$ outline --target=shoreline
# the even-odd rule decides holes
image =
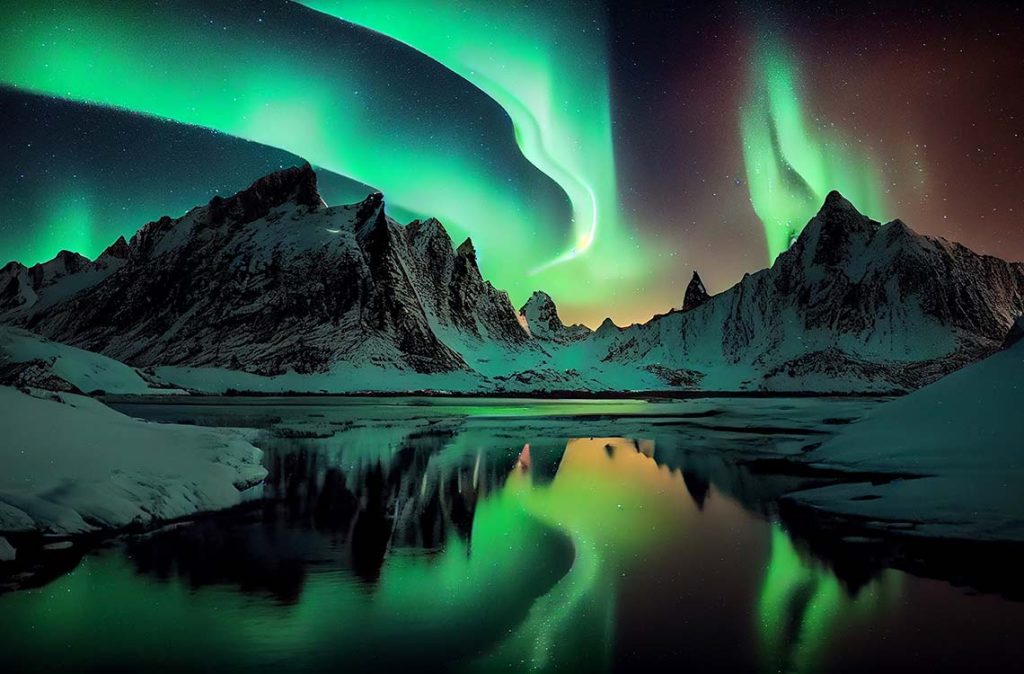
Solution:
[[[291,391],[272,392],[260,391],[230,391],[223,393],[189,392],[185,395],[151,394],[118,394],[94,393],[93,397],[104,403],[162,404],[201,400],[228,400],[252,398],[395,398],[467,399],[558,400],[679,400],[704,399],[791,399],[818,398],[867,399],[900,397],[908,393],[901,390],[870,392],[835,391],[831,392],[797,391],[778,392],[774,391],[686,391],[664,390],[638,391],[599,391],[502,392],[395,391],[377,392],[368,391],[354,392],[313,392]]]

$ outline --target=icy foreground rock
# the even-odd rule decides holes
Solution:
[[[847,470],[924,476],[898,479],[881,485],[860,483],[831,486],[797,494],[793,498],[803,504],[923,536],[1024,541],[1024,387],[1024,341],[1017,341],[1013,346],[919,390],[881,406],[806,456],[810,461]]]
[[[0,454],[0,532],[34,531],[63,535],[178,518],[237,505],[246,489],[259,484],[267,474],[261,463],[262,453],[236,432],[176,425],[153,424],[127,417],[90,398],[72,394],[39,392],[34,396],[10,387],[0,387],[0,408],[3,412],[3,438]]]

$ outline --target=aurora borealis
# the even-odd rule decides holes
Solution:
[[[848,145],[834,138],[815,138],[808,128],[794,66],[781,45],[765,41],[756,47],[752,67],[752,84],[750,97],[741,112],[741,131],[746,172],[752,206],[764,225],[768,256],[771,261],[788,248],[820,206],[829,191],[838,189],[865,214],[879,220],[884,218],[883,190],[878,172],[869,160],[862,159]]]
[[[1019,9],[953,2],[912,10],[885,3],[787,3],[767,12],[754,2],[715,8],[699,3],[477,3],[344,0],[109,3],[0,2],[0,101],[6,123],[0,179],[0,257],[34,264],[67,247],[94,256],[115,238],[165,214],[178,215],[212,195],[240,189],[264,173],[306,159],[319,169],[325,198],[332,203],[354,201],[379,188],[398,220],[436,215],[456,239],[472,235],[485,277],[508,291],[517,306],[538,288],[552,294],[567,321],[629,323],[678,305],[693,268],[714,293],[767,264],[789,244],[829,190],[837,188],[872,218],[899,217],[921,232],[941,235],[1010,259],[1024,258],[1024,234],[1017,223],[1024,199],[1020,97],[999,95],[1022,87]]]
[[[538,268],[542,269],[575,259],[594,246],[600,228],[602,237],[615,238],[618,213],[614,168],[603,10],[596,4],[578,7],[538,2],[513,4],[465,4],[443,1],[410,2],[366,0],[305,0],[302,4],[388,35],[426,54],[474,84],[503,107],[514,125],[516,142],[528,160],[562,187],[573,206],[572,246]],[[590,30],[575,30],[579,25],[592,26]]]

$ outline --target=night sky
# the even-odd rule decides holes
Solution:
[[[35,264],[66,248],[94,257],[115,238],[165,214],[179,215],[213,195],[235,192],[267,172],[307,160],[319,169],[323,196],[331,204],[354,201],[379,188],[396,219],[437,215],[456,240],[472,235],[485,276],[510,292],[517,307],[536,288],[550,292],[566,318],[596,325],[607,315],[623,325],[679,305],[693,268],[714,293],[767,264],[788,245],[831,188],[840,190],[868,215],[883,220],[899,217],[919,232],[940,235],[1007,259],[1024,260],[1024,15],[1016,4],[936,3],[907,9],[891,2],[786,3],[766,11],[763,3],[642,3],[454,2],[447,0],[308,0],[303,3],[228,1],[26,3],[0,0],[0,258]]]

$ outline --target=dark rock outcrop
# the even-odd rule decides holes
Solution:
[[[682,307],[682,311],[689,311],[705,303],[710,297],[697,271],[695,270],[690,281],[687,286]]]
[[[1007,333],[1002,345],[1003,349],[1009,348],[1023,339],[1024,339],[1024,315],[1017,317]]]

